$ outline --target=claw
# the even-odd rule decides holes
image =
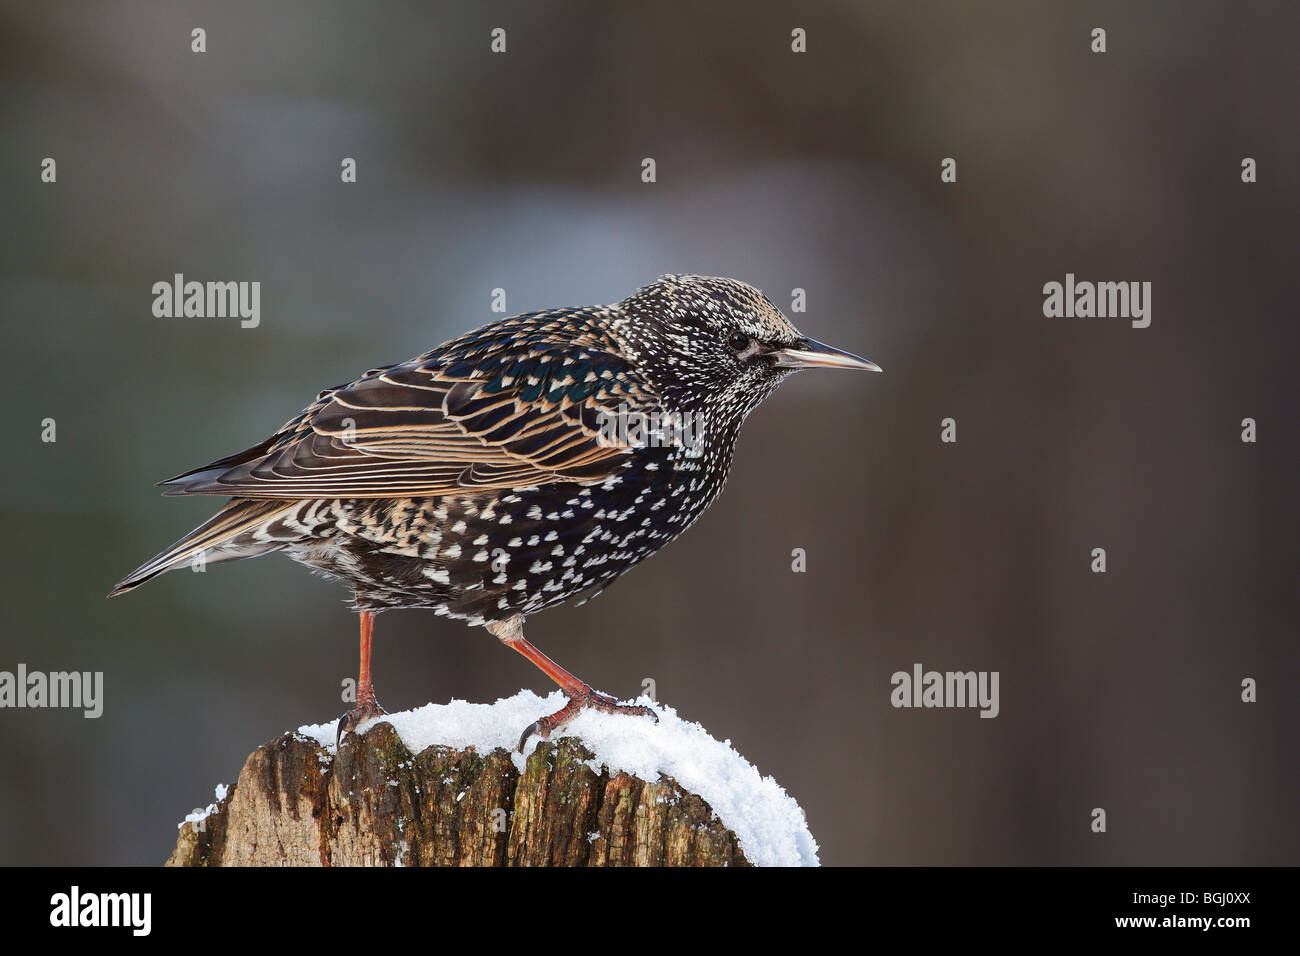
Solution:
[[[652,717],[657,725],[660,718],[652,708],[641,705],[624,705],[605,695],[599,693],[584,684],[577,693],[571,694],[565,706],[553,714],[540,718],[524,730],[518,744],[518,751],[522,754],[529,738],[535,733],[542,739],[548,738],[553,732],[566,726],[584,709],[595,709],[605,713]]]
[[[527,741],[538,728],[540,721],[535,721],[526,728],[519,739],[517,747],[518,752],[523,754]]]
[[[388,712],[372,698],[370,699],[359,702],[357,707],[341,716],[336,729],[336,752],[340,749],[343,736],[348,733],[353,732],[365,720],[383,715]]]

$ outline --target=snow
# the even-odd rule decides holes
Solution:
[[[715,740],[700,724],[682,719],[672,707],[643,698],[637,702],[654,707],[660,718],[658,725],[649,719],[585,710],[558,735],[579,737],[596,756],[589,764],[598,773],[602,765],[612,773],[622,771],[652,782],[666,775],[707,801],[726,827],[735,833],[747,860],[758,866],[819,866],[817,842],[809,831],[803,809],[771,776],[764,776],[726,741]],[[543,698],[525,689],[491,705],[455,700],[377,718],[392,725],[408,749],[417,754],[435,744],[461,749],[472,746],[484,753],[498,747],[509,751],[521,773],[527,757],[541,741],[531,737],[522,756],[515,748],[521,731],[540,716],[559,710],[567,700],[558,690]],[[325,751],[334,751],[337,720],[299,728],[299,733],[316,741]],[[373,720],[361,724],[361,733],[374,724]]]
[[[206,808],[193,810],[177,826],[179,830],[187,823],[201,824],[206,818],[218,810],[218,804],[227,798],[228,788],[225,784],[219,784],[213,789],[217,801],[209,804]]]

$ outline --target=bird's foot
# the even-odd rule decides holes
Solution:
[[[534,734],[543,739],[548,738],[553,732],[566,726],[584,709],[594,709],[605,713],[652,717],[658,723],[658,714],[648,706],[620,704],[612,698],[595,691],[585,683],[577,693],[570,694],[568,703],[557,712],[539,719],[525,729],[519,740],[518,749],[522,754],[529,738]]]
[[[387,713],[374,697],[370,695],[359,699],[355,708],[341,716],[338,723],[336,734],[336,752],[340,747],[342,738],[345,734],[354,731],[363,721],[383,715]]]

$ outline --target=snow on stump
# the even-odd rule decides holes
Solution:
[[[796,802],[725,743],[714,740],[700,725],[682,720],[672,708],[653,702],[661,721],[584,711],[556,741],[530,740],[526,756],[514,750],[520,728],[565,703],[558,691],[546,698],[525,691],[490,706],[456,701],[378,718],[345,739],[340,753],[334,753],[335,723],[302,727],[254,750],[232,788],[217,787],[217,801],[185,818],[168,866],[294,865],[455,866],[694,866],[817,865],[817,845]]]

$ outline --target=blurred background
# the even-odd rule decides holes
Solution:
[[[491,320],[492,289],[506,289],[508,312],[617,301],[669,270],[741,277],[789,307],[793,288],[808,290],[804,332],[881,363],[884,376],[798,375],[749,419],[727,491],[691,532],[590,603],[530,619],[530,639],[599,689],[631,697],[652,677],[660,699],[735,747],[801,801],[826,864],[1274,864],[1298,862],[1295,399],[1300,15],[1291,3],[655,3],[313,3],[7,3],[0,7],[0,243],[6,441],[0,669],[104,671],[105,714],[0,709],[0,864],[160,864],[175,842],[177,821],[235,778],[248,752],[289,728],[336,718],[356,660],[356,622],[341,590],[279,556],[162,577],[123,599],[103,600],[114,581],[210,515],[214,499],[160,499],[152,482],[256,443],[325,388]],[[412,610],[379,618],[375,662],[379,698],[390,709],[551,689],[543,676],[484,632]],[[892,709],[890,675],[920,662],[929,670],[999,670],[1002,712]],[[154,318],[151,286],[173,277],[261,282],[261,321]],[[1152,323],[1043,317],[1043,284],[1084,279],[1152,282]],[[42,158],[57,159],[57,184],[40,182]],[[1240,441],[1242,418],[1258,420],[1258,443]],[[1108,833],[1090,832],[1092,808],[1106,808]],[[492,28],[506,29],[507,53],[489,52]],[[1107,53],[1090,52],[1092,28],[1107,29]],[[340,182],[342,158],[357,159],[357,183]],[[940,182],[942,158],[957,159],[957,183]],[[1241,182],[1242,158],[1258,161],[1258,183]],[[957,420],[957,444],[940,443],[944,417]],[[1258,703],[1240,702],[1245,677],[1258,680]],[[206,29],[207,53],[190,52],[192,28]],[[1090,572],[1095,547],[1107,549],[1108,573]],[[807,573],[791,572],[792,549],[806,549]],[[644,157],[656,159],[657,183],[640,181]],[[806,29],[807,53],[791,52],[793,28]],[[57,421],[57,442],[40,441],[44,418]]]

